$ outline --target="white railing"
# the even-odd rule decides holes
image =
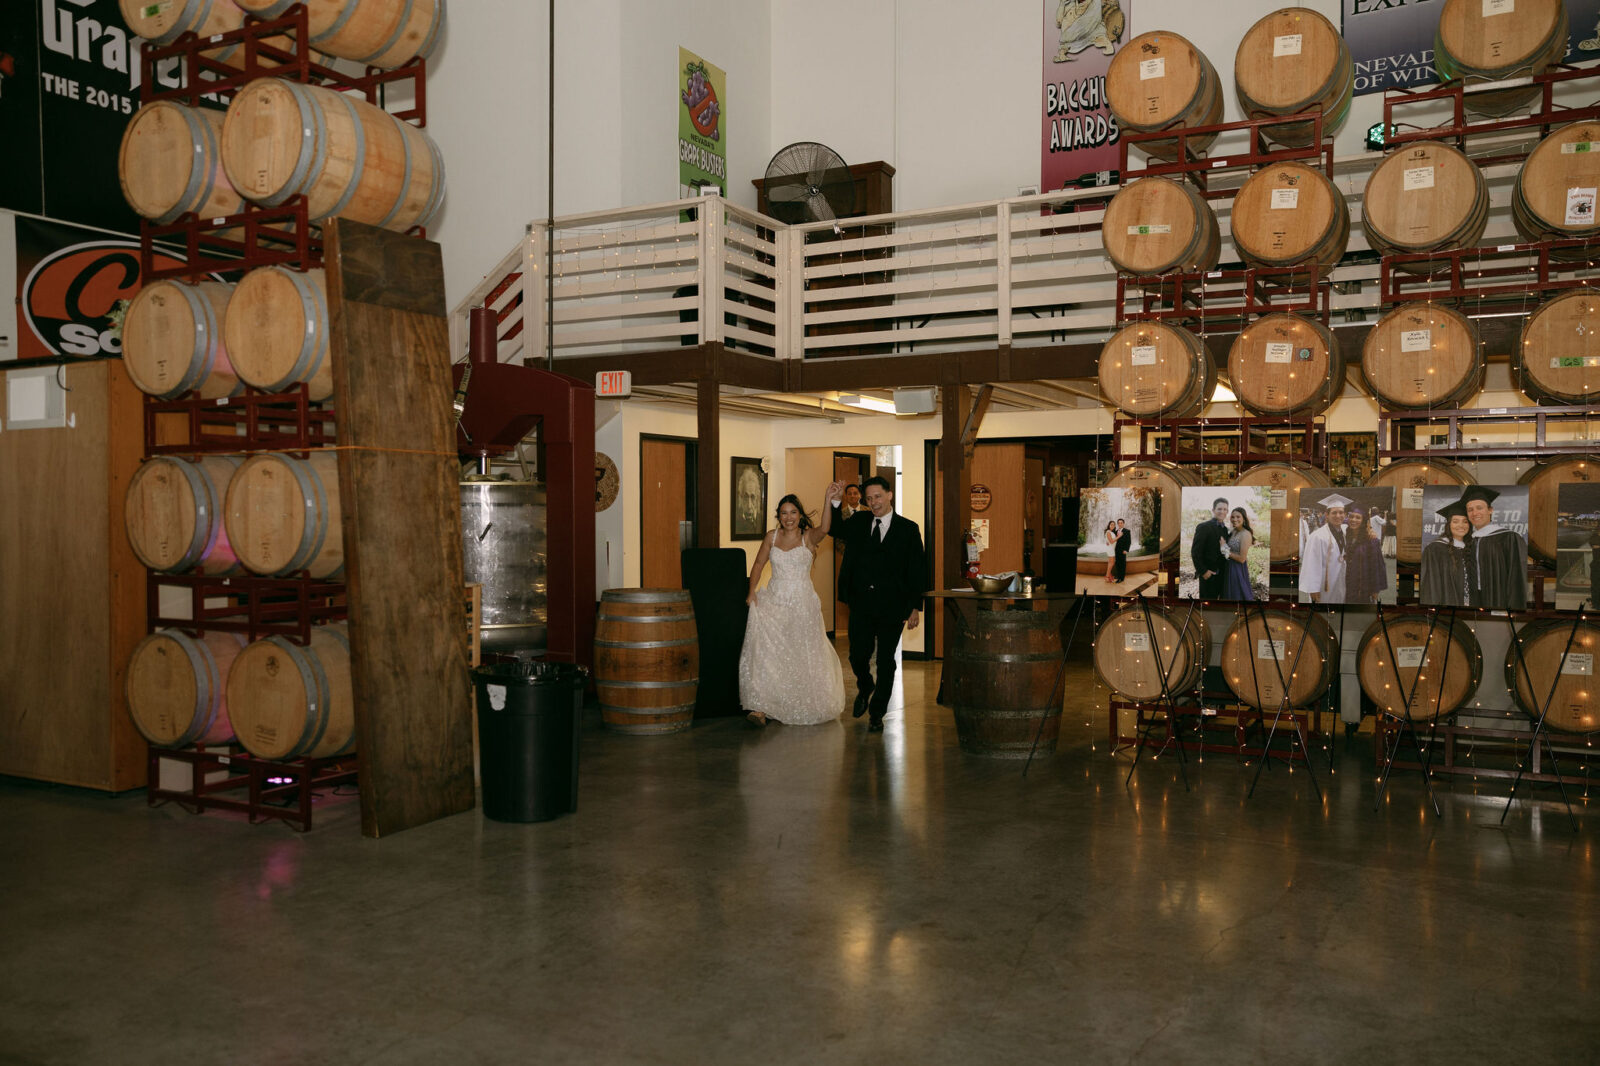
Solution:
[[[547,239],[553,239],[554,357],[657,351],[712,341],[775,358],[870,355],[1103,341],[1118,321],[1116,273],[1104,253],[1099,227],[1113,187],[1053,193],[790,227],[714,196],[558,218],[548,231],[541,220],[452,312],[452,344],[457,360],[466,357],[467,312],[486,302],[498,313],[501,360],[545,357],[547,298],[543,281]],[[1342,266],[1334,271],[1333,309],[1358,314],[1376,310],[1378,266],[1374,263]],[[1375,155],[1337,160],[1335,179],[1352,208],[1351,251],[1368,248],[1360,227],[1362,192]],[[1492,206],[1486,244],[1515,241],[1508,208],[1515,165],[1488,170]],[[1214,200],[1224,241],[1223,262],[1237,261],[1230,240],[1231,197]]]

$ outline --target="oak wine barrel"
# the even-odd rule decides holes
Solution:
[[[1100,627],[1094,642],[1094,664],[1097,677],[1123,699],[1140,704],[1163,700],[1163,677],[1168,695],[1174,696],[1192,691],[1199,684],[1210,657],[1211,643],[1210,630],[1201,611],[1187,606],[1163,606],[1151,603],[1147,622],[1142,604],[1127,605],[1113,612]]]
[[[1299,524],[1296,489],[1331,487],[1333,483],[1325,472],[1301,460],[1274,460],[1253,465],[1240,473],[1233,484],[1239,487],[1267,487],[1272,489],[1270,531],[1270,559],[1274,562],[1285,562],[1298,558],[1299,542]]]
[[[1424,510],[1423,491],[1426,485],[1446,485],[1464,487],[1476,482],[1466,469],[1451,461],[1442,459],[1409,458],[1397,460],[1379,468],[1366,482],[1368,487],[1389,487],[1395,490],[1396,499],[1394,513],[1396,558],[1399,563],[1420,566],[1422,546],[1421,541],[1424,523],[1433,517]]]
[[[1512,220],[1518,232],[1529,241],[1542,241],[1600,237],[1600,221],[1597,217],[1596,189],[1600,184],[1600,123],[1574,123],[1554,130],[1533,149],[1517,174],[1511,196]],[[1588,248],[1552,250],[1553,258],[1583,259],[1592,254]]]
[[[1574,619],[1542,619],[1525,622],[1507,650],[1504,667],[1506,684],[1519,708],[1536,721],[1543,714],[1546,727],[1560,732],[1586,734],[1600,731],[1600,694],[1595,685],[1595,660],[1600,648],[1600,625],[1588,618],[1578,621]]]
[[[1433,140],[1405,145],[1383,160],[1369,177],[1363,199],[1363,227],[1371,247],[1383,255],[1439,252],[1475,246],[1483,235],[1489,212],[1489,192],[1483,173],[1475,163],[1457,148]],[[1397,263],[1399,269],[1423,273],[1429,268],[1426,262]]]
[[[1465,79],[1468,90],[1477,84],[1538,75],[1565,57],[1568,45],[1568,20],[1563,0],[1446,0],[1439,13],[1434,45],[1434,65],[1441,81]],[[1542,91],[1538,85],[1527,85],[1481,93],[1468,93],[1464,100],[1467,111],[1493,117],[1510,114],[1537,99]]]
[[[970,754],[1004,758],[1021,758],[1054,752],[1059,734],[1064,687],[1060,630],[1049,611],[984,610],[979,603],[972,629],[958,626],[952,632],[948,669],[952,705],[960,749]]]
[[[1308,707],[1325,693],[1339,665],[1339,639],[1321,614],[1311,611],[1248,610],[1231,626],[1222,644],[1221,665],[1227,685],[1244,704],[1270,712],[1283,707],[1286,692],[1289,707]]]
[[[237,739],[252,754],[264,759],[325,758],[348,753],[355,749],[355,719],[347,626],[343,623],[312,627],[309,644],[303,647],[282,636],[270,636],[253,643],[240,652],[227,679],[228,708]]]
[[[1223,106],[1220,79],[1210,61],[1188,40],[1168,30],[1140,34],[1121,46],[1110,61],[1105,80],[1107,101],[1120,127],[1131,132],[1152,132],[1217,124],[1222,120]],[[1175,137],[1137,143],[1135,147],[1153,158],[1176,159],[1180,144]],[[1215,140],[1216,133],[1186,139],[1191,156],[1205,149]]]
[[[1401,719],[1430,720],[1452,714],[1475,695],[1482,677],[1482,654],[1474,633],[1466,623],[1434,611],[1389,611],[1370,625],[1358,641],[1357,670],[1362,689],[1382,713]]]
[[[172,223],[190,212],[203,220],[236,214],[243,209],[244,201],[228,180],[221,161],[220,140],[224,112],[210,108],[192,108],[170,101],[157,101],[141,107],[131,118],[121,140],[118,159],[118,177],[126,201],[137,214],[159,224]]]
[[[230,359],[236,372],[245,383],[268,392],[280,392],[307,383],[309,400],[322,402],[333,395],[329,339],[328,307],[323,269],[317,267],[303,272],[280,266],[263,266],[250,271],[236,284],[223,328]]]
[[[1152,176],[1124,185],[1107,205],[1102,226],[1103,244],[1107,255],[1120,272],[1136,276],[1160,275],[1175,272],[1192,273],[1211,270],[1217,265],[1221,246],[1220,230],[1214,211],[1196,189],[1187,182]]]
[[[1257,267],[1280,268],[1315,263],[1325,270],[1337,264],[1347,249],[1351,218],[1344,195],[1321,170],[1298,163],[1280,163],[1261,168],[1246,180],[1235,195],[1230,220],[1233,242],[1241,258]]]
[[[1378,399],[1388,406],[1408,409],[1461,408],[1484,387],[1486,364],[1476,325],[1458,311],[1439,304],[1418,301],[1401,305],[1382,316],[1370,331],[1363,347],[1362,374]]]
[[[699,651],[696,622],[689,592],[682,589],[604,589],[597,618],[594,654],[594,675],[603,724],[612,731],[632,735],[653,735],[679,732],[691,727],[699,681]]]
[[[1559,485],[1585,483],[1600,481],[1600,455],[1578,455],[1557,458],[1537,463],[1518,477],[1518,484],[1528,485],[1528,519],[1527,542],[1531,555],[1552,565],[1557,559]]]
[[[1155,487],[1160,490],[1161,508],[1160,516],[1162,557],[1169,559],[1178,558],[1182,544],[1181,496],[1183,486],[1197,486],[1203,484],[1199,475],[1186,466],[1164,462],[1138,462],[1121,467],[1106,481],[1106,487],[1113,488]]]
[[[1228,363],[1231,386],[1240,404],[1255,414],[1267,416],[1285,415],[1308,416],[1325,412],[1343,391],[1347,369],[1335,333],[1318,321],[1293,314],[1277,313],[1264,316],[1243,327],[1230,348]]]
[[[123,19],[133,33],[158,45],[170,45],[184,34],[191,32],[201,39],[241,29],[246,16],[242,5],[231,0],[117,0]],[[201,55],[233,68],[244,70],[247,59],[243,42],[236,41],[201,51]],[[264,42],[285,51],[293,51],[293,38],[280,35],[264,38]],[[261,52],[257,57],[260,64],[267,67],[278,66],[277,60]],[[310,8],[316,8],[320,0],[310,0]]]
[[[1589,405],[1600,401],[1600,301],[1591,290],[1579,289],[1560,294],[1538,306],[1523,324],[1518,344],[1511,352],[1512,381],[1535,403]]]
[[[1098,378],[1101,391],[1109,404],[1137,417],[1180,417],[1197,412],[1208,402],[1216,384],[1216,371],[1204,343],[1186,328],[1165,322],[1134,322],[1122,328],[1104,345],[1098,364]]]
[[[1322,136],[1331,137],[1347,116],[1355,89],[1352,57],[1339,31],[1325,17],[1307,8],[1285,8],[1261,18],[1245,33],[1236,52],[1234,72],[1237,95],[1245,117],[1254,119],[1322,112]],[[1313,121],[1263,127],[1261,132],[1270,140],[1286,146],[1310,146],[1317,128]]]
[[[271,576],[288,576],[304,569],[311,578],[323,579],[338,575],[343,568],[342,512],[335,454],[331,451],[318,451],[302,460],[280,452],[252,455],[235,473],[226,492],[224,511],[227,536],[242,566],[255,573]]]
[[[123,360],[130,377],[139,390],[162,399],[173,399],[193,391],[206,400],[240,394],[243,388],[233,368],[224,340],[223,325],[233,286],[218,282],[186,283],[169,279],[146,283],[129,303],[123,323]]]
[[[212,631],[196,637],[169,628],[148,635],[135,647],[128,665],[125,689],[132,722],[150,745],[162,748],[182,748],[197,744],[221,744],[234,738],[226,701],[226,681],[245,641],[236,634]]]
[[[298,193],[306,196],[311,221],[339,216],[401,232],[429,223],[442,202],[445,186],[443,160],[434,142],[424,131],[361,99],[328,89],[262,77],[239,90],[228,109],[222,132],[222,157],[230,181],[243,196],[264,206],[279,206]]]
[[[131,477],[125,497],[124,524],[133,552],[147,568],[159,572],[178,573],[198,570],[209,575],[231,575],[241,570],[228,539],[223,520],[223,505],[228,485],[241,460],[231,456],[204,456],[194,460],[161,456],[147,459]]]
[[[404,65],[416,57],[432,55],[445,19],[445,0],[308,0],[307,12],[310,43],[319,51],[380,69],[393,69]],[[298,0],[233,0],[240,8],[262,19],[275,19],[285,14]]]

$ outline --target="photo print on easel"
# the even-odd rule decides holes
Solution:
[[[1420,600],[1426,606],[1453,606],[1508,610],[1525,608],[1528,603],[1528,544],[1529,487],[1524,485],[1470,486],[1429,485],[1424,487]]]
[[[1299,517],[1300,549],[1297,582],[1301,602],[1367,605],[1396,603],[1397,563],[1392,550],[1384,551],[1385,542],[1393,538],[1397,496],[1393,487],[1311,487],[1294,489],[1291,506]]]
[[[1182,489],[1181,523],[1182,535],[1178,588],[1180,598],[1209,600],[1258,601],[1269,597],[1272,501],[1274,490],[1269,486],[1187,486]]]
[[[1110,582],[1121,582],[1127,574],[1152,571],[1159,568],[1161,553],[1161,495],[1158,487],[1138,486],[1129,488],[1085,488],[1079,498],[1077,573],[1103,577]]]
[[[1557,547],[1555,604],[1558,609],[1575,611],[1582,608],[1592,612],[1600,607],[1600,483],[1575,482],[1557,486]]]

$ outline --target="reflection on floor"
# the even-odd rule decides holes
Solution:
[[[1371,748],[1340,741],[1319,803],[1304,771],[1271,770],[1247,801],[1251,768],[1217,755],[1191,765],[1188,792],[1171,757],[1144,762],[1125,788],[1129,757],[1106,752],[1104,696],[1085,665],[1072,668],[1061,752],[1031,765],[962,756],[949,712],[933,703],[939,666],[910,661],[884,735],[868,735],[863,720],[797,729],[721,718],[665,739],[608,736],[591,719],[584,734],[578,813],[536,826],[487,823],[476,811],[376,842],[360,838],[354,802],[330,804],[311,835],[65,789],[1,781],[0,1061],[31,1063],[262,1061],[366,1063],[525,1062],[593,1063],[1593,1061],[1600,1041],[1593,1005],[1600,986],[1594,817],[1580,800],[1576,833],[1546,789],[1499,821],[1504,786],[1440,782],[1443,818],[1427,812],[1419,777],[1402,773],[1376,813]]]

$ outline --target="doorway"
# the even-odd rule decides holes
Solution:
[[[870,476],[872,457],[866,454],[834,451],[833,456],[833,479],[859,486],[864,479]],[[829,637],[848,633],[848,606],[838,599],[839,591],[839,574],[842,567],[843,553],[835,551],[833,562],[834,628]]]
[[[645,588],[682,588],[681,555],[683,522],[692,525],[696,520],[695,470],[697,445],[694,439],[652,435],[640,435],[640,532],[641,558],[640,585]]]

